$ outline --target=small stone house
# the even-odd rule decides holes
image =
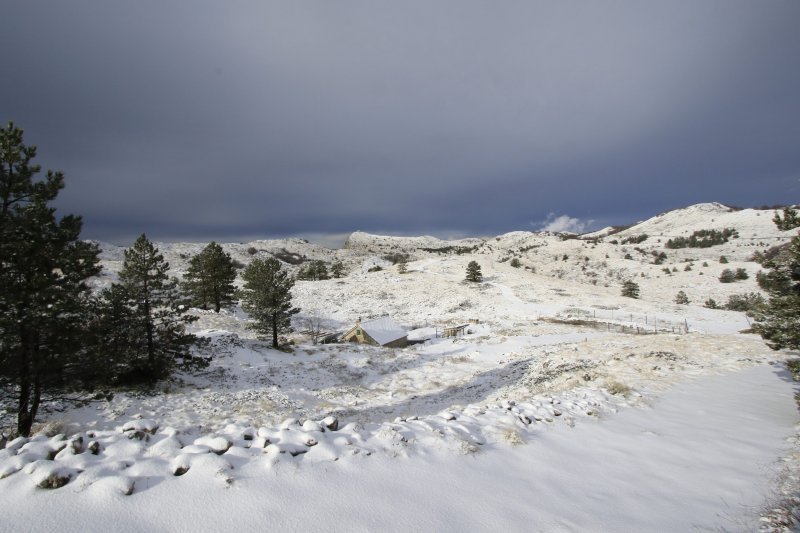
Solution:
[[[404,329],[388,316],[387,316],[363,322],[359,319],[353,327],[342,336],[342,341],[396,348],[399,347],[404,347],[408,345],[407,333]]]

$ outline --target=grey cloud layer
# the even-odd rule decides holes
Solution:
[[[32,0],[5,7],[0,38],[14,83],[0,85],[0,120],[16,120],[39,147],[43,165],[65,170],[69,182],[61,206],[84,215],[89,236],[126,238],[138,232],[191,237],[367,230],[496,232],[524,228],[552,212],[609,223],[693,202],[714,200],[742,204],[798,201],[800,166],[800,74],[796,64],[800,53],[800,4],[793,1],[725,2],[373,2],[64,2]]]

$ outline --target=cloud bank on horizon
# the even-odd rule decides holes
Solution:
[[[582,4],[519,0],[495,4],[477,1],[327,2],[135,2],[33,0],[5,6],[0,40],[10,83],[0,84],[0,121],[12,120],[25,129],[27,142],[38,145],[42,167],[65,170],[68,185],[59,202],[63,210],[84,215],[87,237],[127,240],[143,231],[157,238],[237,240],[259,236],[344,233],[357,229],[374,232],[491,234],[525,228],[552,213],[571,213],[544,223],[570,231],[636,220],[675,207],[707,201],[747,205],[797,202],[800,195],[800,135],[799,2],[785,0],[756,3],[744,0],[645,2],[630,0]]]
[[[540,231],[560,232],[564,232],[580,234],[587,232],[594,225],[595,221],[591,219],[587,220],[582,220],[565,215],[556,216],[556,214],[551,212],[547,216],[546,220],[536,225]]]

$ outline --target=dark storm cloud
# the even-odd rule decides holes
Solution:
[[[702,200],[746,205],[798,201],[800,169],[800,69],[796,68],[800,50],[800,4],[792,0],[760,2],[479,2],[475,1],[345,2],[64,2],[33,0],[4,6],[0,24],[5,83],[0,83],[0,119],[16,121],[40,150],[41,164],[66,171],[68,184],[59,203],[64,210],[84,214],[87,236],[124,241],[140,231],[162,238],[224,238],[365,231],[487,234],[525,228],[554,214],[613,224]]]

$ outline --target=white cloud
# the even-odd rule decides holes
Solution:
[[[585,221],[565,215],[556,216],[556,214],[551,212],[544,221],[534,225],[539,225],[539,231],[566,232],[580,234],[586,232],[589,227],[595,222],[591,219]]]

